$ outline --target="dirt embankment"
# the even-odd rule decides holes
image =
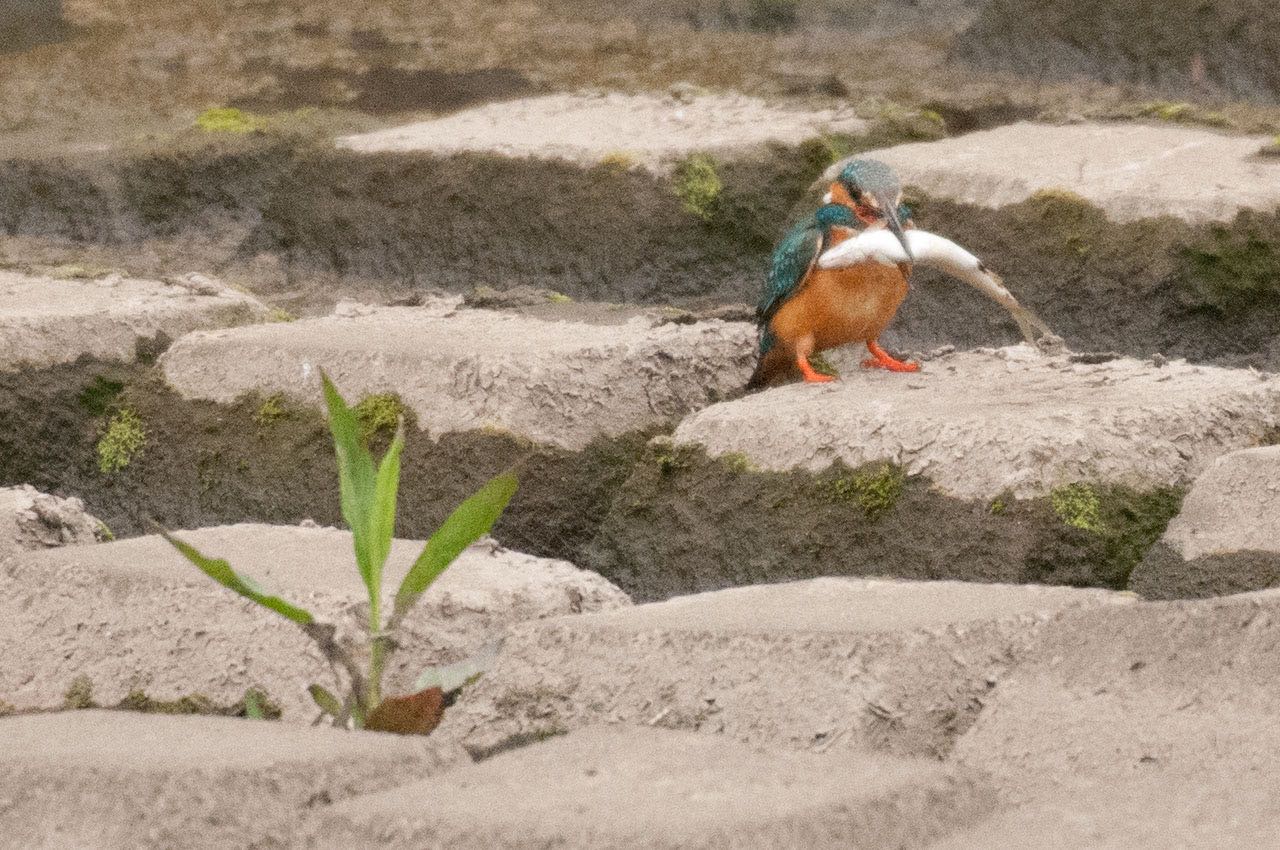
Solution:
[[[192,269],[219,274],[295,312],[326,310],[343,294],[388,301],[437,287],[462,292],[482,285],[501,290],[523,285],[556,290],[577,299],[637,303],[753,303],[776,236],[816,199],[809,186],[834,153],[822,140],[713,166],[721,188],[691,206],[687,171],[664,178],[613,163],[586,168],[560,162],[478,155],[357,154],[272,138],[247,138],[178,145],[165,151],[70,159],[17,159],[0,162],[0,246],[14,260],[121,265],[136,273],[158,275]],[[1143,357],[1156,352],[1200,361],[1277,368],[1280,360],[1274,329],[1280,319],[1280,213],[1242,212],[1230,223],[1192,225],[1169,217],[1121,223],[1067,193],[1046,193],[996,211],[919,196],[913,199],[918,225],[956,240],[981,256],[1077,350],[1111,350]],[[955,283],[921,271],[886,342],[903,350],[1007,344],[1018,339],[1005,314]],[[876,133],[853,142],[867,147],[894,141]]]
[[[1086,77],[1112,84],[1141,84],[1182,97],[1224,96],[1270,103],[1280,102],[1280,7],[1269,0],[1154,0],[1076,0],[1068,4],[1049,0],[990,0],[971,27],[957,38],[950,53],[953,59],[987,70],[1010,71],[1031,79]]]
[[[150,532],[153,521],[170,528],[190,528],[245,521],[293,524],[309,517],[322,524],[341,524],[332,441],[321,415],[277,399],[248,398],[230,406],[181,399],[145,365],[130,366],[84,360],[74,365],[0,374],[0,486],[25,482],[50,492],[75,495],[119,537]],[[643,448],[648,434],[635,434],[592,443],[579,453],[536,446],[509,433],[480,431],[445,435],[437,441],[413,427],[407,441],[401,486],[399,535],[425,539],[456,505],[494,475],[513,468],[522,486],[495,532],[511,548],[583,563],[583,552]],[[131,410],[142,440],[123,467],[104,473],[99,442],[120,410]]]

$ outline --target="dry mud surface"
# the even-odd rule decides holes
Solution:
[[[88,711],[0,718],[5,747],[0,758],[0,845],[13,848],[123,848],[292,846],[296,821],[308,810],[361,793],[375,792],[432,772],[440,762],[429,740],[219,718],[146,716],[124,712]]]
[[[793,145],[830,131],[859,135],[868,125],[851,108],[808,110],[772,105],[740,94],[678,93],[668,95],[604,93],[557,94],[490,105],[423,122],[340,138],[338,145],[360,152],[428,152],[440,154],[484,152],[513,157],[560,158],[591,167],[607,157],[617,157],[622,165],[640,164],[652,169],[669,169],[674,159],[696,152],[741,156],[770,142]]]
[[[323,368],[342,391],[355,399],[373,393],[396,392],[422,428],[433,434],[496,428],[545,445],[580,450],[593,439],[664,424],[742,387],[752,365],[753,327],[740,323],[657,324],[652,317],[638,317],[615,323],[550,321],[491,311],[456,309],[456,302],[444,300],[436,307],[366,309],[352,315],[185,336],[161,360],[166,380],[184,397],[227,403],[249,394],[265,396],[280,393],[319,407],[318,372]]]
[[[1280,205],[1280,159],[1258,156],[1270,137],[1228,135],[1205,129],[1134,124],[1078,124],[1061,126],[1029,123],[1019,123],[949,139],[902,145],[865,154],[890,164],[905,184],[920,187],[930,196],[991,208],[1018,203],[1043,190],[1070,192],[1101,208],[1114,220],[1123,222],[1168,215],[1192,222],[1230,220],[1241,209],[1270,211]],[[824,177],[832,180],[844,162],[829,167]]]
[[[57,707],[78,676],[90,678],[95,702],[111,707],[135,691],[157,700],[173,700],[197,694],[218,705],[235,703],[249,687],[262,688],[292,722],[308,722],[316,713],[305,688],[314,681],[330,686],[328,668],[310,640],[292,623],[267,613],[208,579],[160,538],[153,536],[99,545],[20,554],[0,565],[0,607],[9,651],[0,674],[0,695],[15,707],[31,709]],[[629,605],[627,597],[598,576],[561,561],[541,559],[482,543],[470,548],[429,591],[405,622],[402,648],[389,671],[388,688],[403,691],[425,667],[458,661],[501,636],[506,624],[523,619]],[[267,588],[339,626],[340,638],[361,639],[359,609],[366,596],[355,567],[350,534],[332,529],[237,525],[178,534],[210,557],[220,557]],[[423,547],[418,541],[395,541],[384,580],[393,589]]]
[[[1023,345],[994,351],[951,354],[929,361],[914,376],[852,369],[838,383],[826,386],[792,385],[709,407],[685,419],[673,434],[676,446],[703,447],[712,457],[735,453],[762,470],[784,471],[797,468],[819,473],[838,460],[852,468],[884,460],[902,466],[908,474],[925,476],[944,493],[966,499],[991,499],[1004,493],[1023,498],[1046,495],[1055,487],[1079,481],[1119,484],[1140,488],[1187,484],[1216,457],[1233,449],[1257,445],[1280,421],[1280,378],[1263,373],[1195,366],[1176,361],[1160,365],[1121,357],[1101,363],[1074,363],[1070,356],[1045,357]]]
[[[955,773],[932,762],[861,754],[818,757],[807,754],[762,752],[729,739],[652,729],[594,727],[455,770],[444,785],[432,779],[334,805],[321,830],[321,847],[365,846],[376,835],[376,846],[445,846],[463,848],[558,846],[629,850],[633,848],[697,848],[914,847],[982,818],[995,798],[979,777]]]
[[[984,69],[1006,71],[1040,80],[1090,78],[1104,82],[1140,84],[1180,97],[1247,99],[1273,104],[1280,98],[1280,11],[1268,0],[1128,0],[1075,0],[1069,4],[1048,0],[992,0],[984,5],[973,24],[950,46],[953,59]]]
[[[1005,672],[1020,658],[1046,623],[1065,610],[1130,603],[1132,598],[1104,591],[948,582],[920,583],[829,578],[803,582],[732,589],[639,606],[624,612],[549,620],[511,632],[498,663],[436,731],[439,738],[484,751],[508,738],[601,723],[660,726],[721,734],[755,744],[821,752],[871,747],[906,755],[942,757],[973,721]]]
[[[1230,453],[1217,459],[1197,480],[1186,497],[1181,510],[1134,573],[1132,587],[1142,594],[1153,598],[1177,598],[1221,596],[1280,585],[1280,446],[1270,446]]]
[[[122,278],[118,273],[96,280],[37,277],[0,271],[0,371],[37,368],[74,362],[82,357],[129,362],[158,339],[171,340],[197,328],[220,327],[263,319],[267,310],[255,299],[208,279],[179,279],[172,283]]]

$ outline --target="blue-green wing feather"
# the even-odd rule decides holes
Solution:
[[[768,326],[770,321],[780,308],[801,289],[821,250],[822,240],[821,230],[811,220],[796,226],[783,239],[774,251],[764,294],[757,307],[757,319],[761,329],[761,354],[767,352],[772,346],[774,340]]]

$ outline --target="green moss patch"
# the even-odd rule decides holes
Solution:
[[[676,169],[674,175],[674,190],[686,211],[706,221],[710,221],[714,217],[716,204],[723,189],[723,184],[717,172],[715,159],[705,154],[694,154],[683,161]]]
[[[146,433],[141,419],[135,411],[126,407],[116,412],[109,420],[102,435],[96,445],[99,471],[105,474],[117,473],[129,466],[132,461],[142,453],[146,440]]]
[[[1237,315],[1262,307],[1275,307],[1280,304],[1280,212],[1269,215],[1247,212],[1241,214],[1232,225],[1212,225],[1204,236],[1181,251],[1181,257],[1186,265],[1184,277],[1194,298],[1200,303],[1224,314]]]
[[[409,412],[399,396],[393,393],[367,395],[352,409],[361,427],[363,439],[367,442],[377,437],[387,438],[393,435],[400,422],[408,418]]]
[[[245,134],[264,129],[267,122],[261,117],[237,108],[225,107],[209,108],[198,116],[193,124],[199,130],[210,133]]]
[[[905,475],[900,467],[890,464],[881,464],[854,472],[842,472],[837,469],[819,482],[823,493],[832,500],[856,504],[865,512],[867,518],[874,521],[890,511],[897,505],[903,491]]]

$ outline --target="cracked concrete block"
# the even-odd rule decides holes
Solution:
[[[1231,452],[1216,459],[1196,481],[1184,501],[1180,512],[1170,523],[1163,536],[1133,573],[1130,588],[1150,598],[1188,598],[1225,595],[1280,586],[1280,445]]]
[[[184,397],[229,402],[250,392],[283,393],[311,405],[320,405],[318,370],[324,369],[352,403],[367,394],[395,392],[417,417],[419,427],[435,433],[497,428],[543,444],[578,450],[598,436],[612,436],[673,421],[743,386],[754,362],[754,331],[750,325],[712,320],[687,325],[658,323],[647,316],[612,322],[556,321],[485,310],[455,309],[456,301],[427,308],[365,308],[340,316],[187,335],[168,351],[161,362],[167,379]]]
[[[904,755],[942,755],[973,720],[991,691],[1048,622],[1067,609],[1124,605],[1133,597],[1104,591],[1031,586],[825,578],[791,583],[735,588],[579,617],[547,620],[514,628],[490,672],[455,705],[436,734],[482,753],[515,736],[546,733],[604,722],[667,727],[721,734],[752,743],[815,751],[872,747]]]
[[[28,485],[0,488],[0,561],[23,550],[37,550],[69,545],[83,545],[97,542],[106,535],[105,526],[96,518],[86,512],[83,502],[77,498],[61,498],[43,493]]]
[[[814,754],[763,751],[725,738],[654,729],[594,726],[454,770],[445,777],[345,801],[333,807],[314,832],[321,847],[380,846],[446,846],[458,848],[529,847],[653,848],[836,847],[861,848],[915,847],[978,820],[990,811],[993,797],[979,779],[926,760],[908,760],[865,753]]]
[[[0,372],[72,363],[82,357],[132,362],[142,349],[172,340],[198,328],[223,327],[261,320],[268,312],[258,300],[224,286],[196,288],[183,279],[171,284],[112,275],[96,280],[39,277],[0,271]]]
[[[1077,363],[1065,357],[1043,357],[1026,346],[952,354],[925,363],[920,374],[908,375],[852,369],[836,384],[785,386],[706,408],[684,419],[673,434],[676,446],[703,447],[711,457],[741,455],[758,469],[822,471],[838,460],[853,468],[881,460],[901,465],[908,474],[926,476],[943,493],[960,498],[988,500],[1009,492],[1019,499],[1046,495],[1056,486],[1074,482],[1123,484],[1139,489],[1188,483],[1222,453],[1254,445],[1280,422],[1280,376],[1250,370],[1195,366],[1180,360],[1161,365],[1123,357],[1100,363]]]
[[[92,681],[94,701],[112,706],[134,690],[165,701],[197,693],[221,705],[236,703],[250,687],[260,687],[283,708],[285,720],[308,722],[316,712],[305,688],[313,682],[332,685],[326,663],[297,626],[212,582],[156,535],[94,546],[25,553],[6,562],[0,573],[0,628],[8,648],[0,674],[0,698],[19,708],[58,707],[69,685],[82,675]],[[388,667],[387,691],[404,693],[425,667],[461,660],[502,636],[508,626],[522,620],[629,605],[627,597],[599,576],[564,562],[530,556],[482,542],[465,551],[429,590],[403,624],[402,647]],[[267,589],[339,625],[339,635],[361,639],[367,595],[356,571],[350,533],[333,529],[250,525],[233,525],[177,534],[208,556],[222,558]],[[396,540],[383,581],[388,600],[422,547],[420,541]]]

